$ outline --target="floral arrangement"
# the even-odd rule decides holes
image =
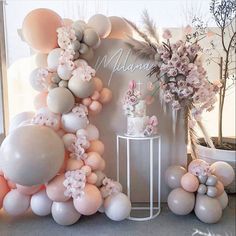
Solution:
[[[151,116],[153,117],[150,117],[144,131],[144,136],[151,136],[151,135],[156,133],[157,131],[157,129],[158,121],[156,116]]]
[[[145,11],[143,17],[145,30],[149,33],[147,34],[139,30],[137,26],[131,22],[127,20],[129,24],[138,34],[142,39],[141,41],[131,37],[130,36],[127,42],[133,52],[142,57],[150,59],[155,62],[148,75],[152,79],[149,82],[148,88],[151,92],[151,97],[155,96],[158,92],[164,111],[166,110],[166,104],[169,104],[172,110],[173,128],[173,132],[175,133],[178,111],[182,110],[184,111],[186,135],[186,140],[190,137],[193,155],[196,157],[196,136],[193,128],[196,122],[198,123],[204,134],[206,142],[211,146],[214,146],[201,122],[201,116],[204,111],[211,111],[213,108],[216,101],[216,95],[218,92],[221,85],[217,81],[211,82],[208,79],[201,59],[202,49],[197,40],[192,42],[186,39],[175,42],[171,42],[172,35],[169,29],[164,30],[163,35],[163,42],[160,42],[155,23],[150,19],[148,14]]]

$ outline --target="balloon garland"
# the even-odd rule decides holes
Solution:
[[[235,176],[233,168],[225,162],[218,161],[210,165],[202,159],[195,159],[188,165],[188,172],[183,166],[170,166],[166,171],[165,175],[167,184],[172,190],[168,197],[168,206],[173,213],[177,215],[186,215],[194,210],[196,217],[205,223],[216,223],[222,218],[222,210],[225,209],[228,204],[228,197],[223,188],[227,186],[233,182]]]
[[[60,225],[70,225],[76,223],[82,215],[92,215],[98,211],[103,212],[112,220],[119,221],[128,217],[131,209],[131,203],[127,196],[122,193],[122,187],[119,183],[108,178],[103,172],[105,168],[105,162],[102,157],[105,146],[99,138],[99,132],[96,126],[89,123],[89,117],[97,114],[102,111],[102,107],[112,99],[112,92],[103,86],[102,80],[96,76],[96,71],[86,62],[93,57],[93,52],[100,44],[102,39],[107,37],[111,33],[112,25],[108,17],[99,14],[92,16],[87,23],[80,20],[74,22],[68,18],[63,20],[54,12],[47,9],[37,9],[30,12],[24,19],[22,30],[26,42],[34,49],[47,55],[42,62],[37,63],[48,67],[41,66],[31,72],[30,83],[35,90],[39,92],[34,101],[36,112],[24,112],[16,116],[11,123],[10,132],[1,145],[0,172],[0,209],[3,208],[9,214],[13,216],[23,215],[30,207],[34,214],[41,216],[52,214],[53,219]]]

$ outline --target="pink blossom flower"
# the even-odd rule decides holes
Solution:
[[[85,105],[81,104],[78,104],[80,105],[76,105],[72,110],[72,113],[74,113],[80,117],[86,117],[88,114],[88,109]]]
[[[169,31],[171,30],[165,29],[162,36],[164,39],[170,39],[172,36],[171,32]]]
[[[75,69],[72,73],[72,75],[84,81],[90,82],[89,81],[95,76],[95,72],[97,72],[91,67],[87,65],[84,64],[80,66]]]
[[[173,97],[173,94],[168,90],[167,89],[164,93],[164,97],[163,97],[165,102],[168,103],[171,101],[172,101]]]
[[[172,107],[174,110],[178,110],[181,109],[181,106],[178,100],[174,100],[172,103]]]
[[[138,100],[136,96],[132,95],[133,96],[130,96],[128,100],[130,105],[134,105],[137,104]]]
[[[144,131],[144,136],[151,136],[154,132],[154,127],[151,125],[147,125]]]
[[[105,177],[103,181],[102,182],[102,183],[105,188],[104,190],[105,192],[104,194],[107,196],[113,195],[118,193],[122,191],[120,183],[112,180],[106,177]]]

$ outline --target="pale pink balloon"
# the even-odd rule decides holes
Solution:
[[[95,125],[90,124],[86,127],[87,135],[87,136],[89,140],[90,141],[99,139],[99,131]]]
[[[93,172],[87,177],[87,183],[92,184],[96,184],[98,178],[96,174]]]
[[[95,89],[96,91],[101,92],[103,88],[103,84],[101,79],[97,77],[92,78],[94,79]]]
[[[92,100],[98,100],[100,96],[100,93],[98,91],[94,91],[93,95],[91,97]]]
[[[73,200],[74,204],[76,210],[83,215],[91,215],[97,212],[103,202],[101,194],[99,190],[96,186],[90,184],[86,184],[85,188],[84,189],[84,195],[78,198],[76,198]]]
[[[62,24],[65,26],[71,26],[73,22],[74,21],[68,18],[63,18],[62,20]]]
[[[100,113],[102,109],[102,104],[100,102],[96,101],[92,101],[92,102],[89,106],[89,114],[92,115],[96,115]]]
[[[46,187],[46,191],[48,196],[52,201],[61,202],[65,202],[65,201],[69,200],[70,197],[64,195],[64,193],[66,189],[64,185],[63,186],[64,179],[65,181],[65,177],[62,173],[62,175],[56,176],[53,180],[48,183]]]
[[[10,190],[10,189],[7,182],[3,176],[0,176],[0,209],[2,208],[3,200],[6,195]]]
[[[18,191],[23,194],[28,195],[34,195],[32,194],[36,193],[41,189],[41,185],[31,186],[24,186],[16,184],[17,191]]]
[[[223,194],[224,190],[224,186],[221,181],[218,180],[215,187],[217,188],[217,196],[221,196],[219,195]]]
[[[48,93],[44,92],[37,94],[34,99],[33,104],[34,104],[34,108],[37,110],[44,107],[47,107],[47,97]]]
[[[86,165],[82,167],[81,170],[85,171],[87,177],[88,176],[91,174],[91,170],[92,171],[90,166]]]
[[[23,22],[22,29],[22,33],[23,31],[24,38],[29,45],[36,50],[37,50],[42,53],[49,53],[52,49],[57,47],[58,46],[57,41],[57,31],[56,33],[57,28],[61,27],[62,26],[62,22],[60,16],[52,10],[41,8],[32,11],[26,16]]]
[[[196,192],[198,188],[199,184],[198,178],[192,174],[190,173],[186,173],[186,174],[182,176],[181,181],[181,185],[183,188],[185,190],[189,192]]]
[[[92,103],[92,99],[90,98],[85,98],[82,100],[82,104],[86,106],[88,106]]]
[[[66,133],[63,129],[59,129],[56,133],[62,138]]]
[[[98,166],[98,170],[103,171],[105,168],[106,167],[106,163],[104,159],[102,157],[102,160],[99,167]]]
[[[80,168],[84,166],[84,163],[81,159],[77,160],[73,158],[69,158],[67,162],[66,169],[66,171],[70,171],[82,169]]]
[[[101,156],[97,153],[95,152],[90,152],[89,151],[88,156],[85,160],[86,161],[84,161],[86,165],[90,166],[92,170],[96,170],[99,169],[102,164],[102,160],[103,160]]]
[[[14,216],[18,216],[24,214],[28,209],[30,205],[30,196],[22,194],[16,190],[10,190],[12,191],[8,192],[3,201],[3,207],[6,212],[10,215]]]
[[[7,182],[10,189],[16,189],[16,184],[13,182],[8,180]]]
[[[90,141],[90,145],[88,149],[87,148],[87,152],[96,152],[100,154],[101,155],[105,154],[104,153],[105,147],[103,143],[99,140],[92,140],[94,141]]]
[[[100,93],[99,101],[103,104],[109,103],[112,99],[112,94],[111,90],[107,88],[103,88],[101,92]]]

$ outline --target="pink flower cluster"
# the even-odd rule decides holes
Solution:
[[[65,50],[73,50],[72,43],[72,42],[76,40],[75,30],[72,27],[68,26],[64,26],[57,29],[58,37],[58,44],[60,47],[61,48]]]
[[[72,109],[72,112],[79,116],[79,117],[83,118],[87,116],[88,114],[88,109],[85,105],[81,104],[80,104],[76,106]]]
[[[206,72],[201,61],[198,57],[202,50],[199,44],[180,40],[175,43],[170,43],[170,39],[172,36],[169,30],[166,30],[162,36],[168,41],[160,46],[157,53],[158,57],[156,58],[159,68],[159,79],[162,97],[165,102],[171,104],[173,109],[178,110],[190,103],[194,106],[193,116],[198,120],[203,110],[211,111],[216,100],[216,93],[218,92],[219,88],[218,84],[211,83],[206,77]]]
[[[120,192],[122,192],[122,187],[119,182],[113,181],[113,180],[106,177],[105,177],[102,183],[103,184],[102,191],[101,191],[103,196],[105,197],[116,194]]]
[[[151,116],[153,117],[150,117],[147,125],[144,131],[144,136],[151,136],[151,135],[156,133],[157,129],[156,131],[157,124],[158,126],[158,121],[156,116]]]
[[[129,88],[126,93],[123,104],[123,108],[125,112],[126,115],[132,115],[135,109],[134,105],[135,106],[138,103],[141,96],[141,92],[136,89],[136,83],[133,79],[129,84]]]
[[[80,197],[84,195],[84,190],[86,183],[86,172],[83,170],[77,170],[73,171],[67,171],[65,174],[65,179],[63,183],[63,184],[66,188],[65,192],[64,193],[65,196],[71,197],[75,199]]]
[[[85,64],[81,64],[78,68],[73,71],[72,75],[76,77],[81,80],[89,82],[95,75],[96,71],[91,67],[90,66]]]
[[[36,83],[39,85],[44,87],[42,88],[48,89],[48,86],[49,88],[51,82],[50,81],[49,77],[49,73],[47,69],[43,68],[39,68],[37,71],[37,78]]]

